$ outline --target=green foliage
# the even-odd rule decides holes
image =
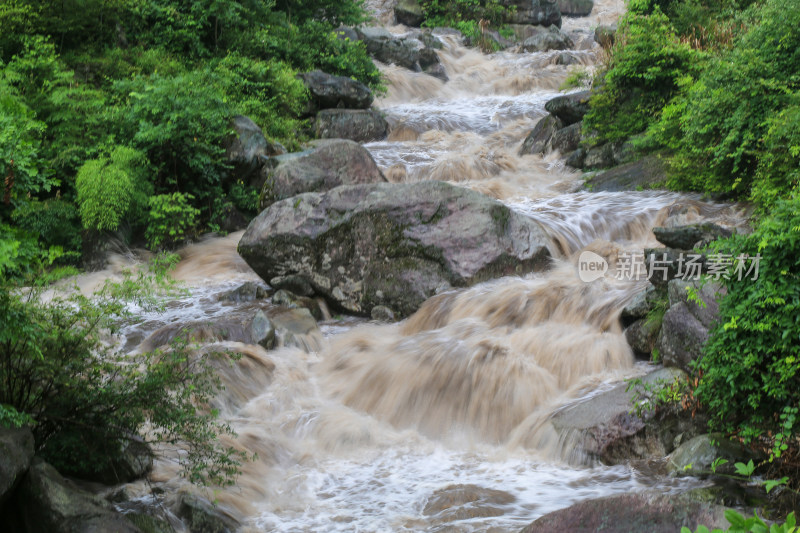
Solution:
[[[74,205],[60,199],[55,198],[42,201],[32,200],[24,204],[14,211],[11,219],[23,230],[38,236],[40,242],[45,248],[56,247],[63,248],[68,254],[61,259],[78,259],[81,245],[80,228],[78,213]]]
[[[752,517],[746,518],[736,511],[731,509],[725,510],[725,517],[732,526],[726,530],[718,529],[710,530],[705,526],[698,526],[694,533],[722,533],[726,532],[731,533],[796,533],[797,531],[795,516],[794,512],[790,513],[783,524],[775,524],[768,526],[761,518],[756,515]],[[693,533],[690,529],[686,527],[681,527],[681,533]]]
[[[108,156],[86,162],[79,170],[76,180],[77,198],[83,227],[87,229],[115,231],[125,219],[132,215],[141,219],[141,213],[147,203],[148,185],[146,174],[147,161],[143,153],[128,147],[119,146],[114,148]]]
[[[708,68],[687,87],[684,95],[673,104],[674,108],[663,116],[665,123],[656,127],[673,141],[671,147],[677,152],[672,164],[674,176],[670,185],[676,187],[748,195],[758,168],[762,169],[761,180],[764,186],[757,194],[767,201],[791,189],[793,185],[771,184],[772,180],[780,180],[771,169],[784,170],[792,163],[791,143],[796,141],[795,125],[789,121],[796,116],[788,107],[796,103],[792,95],[800,78],[800,11],[792,0],[767,0],[748,12],[747,20],[752,21],[749,30],[733,42],[733,48],[722,53],[708,64]],[[767,157],[763,165],[758,162],[773,148],[777,148],[776,157]]]
[[[139,435],[154,442],[174,444],[188,451],[181,458],[185,473],[192,482],[223,484],[231,482],[243,457],[240,453],[219,444],[218,435],[232,432],[230,427],[216,419],[216,414],[207,404],[221,387],[220,381],[210,366],[209,356],[194,354],[185,343],[178,343],[167,350],[127,356],[111,351],[101,339],[109,332],[113,333],[124,319],[130,319],[127,305],[130,300],[144,306],[154,302],[153,294],[164,289],[164,278],[152,278],[140,275],[138,279],[129,277],[119,284],[107,284],[90,299],[75,291],[44,303],[36,290],[21,293],[4,288],[0,290],[0,344],[0,401],[4,423],[14,423],[32,419],[37,453],[64,473],[101,472],[117,457],[125,443]]]
[[[171,247],[186,240],[195,229],[197,217],[201,212],[189,204],[193,197],[189,194],[177,193],[165,194],[150,197],[148,203],[150,208],[148,218],[148,225],[145,235],[149,245],[153,249],[165,247]]]
[[[324,22],[309,20],[299,25],[287,24],[280,24],[243,35],[240,47],[242,52],[254,57],[269,57],[281,60],[300,72],[318,69],[331,74],[350,77],[378,90],[382,90],[382,81],[381,74],[368,55],[364,43],[339,38],[331,25]]]
[[[596,142],[619,141],[644,131],[650,124],[658,119],[663,108],[679,91],[683,79],[698,73],[703,55],[680,41],[669,20],[659,9],[655,8],[650,14],[641,14],[631,10],[621,21],[610,59],[602,79],[594,83],[600,89],[592,96],[589,113],[584,117],[584,131],[596,136]]]
[[[746,442],[760,437],[770,443],[773,455],[779,457],[788,441],[798,434],[795,422],[800,395],[800,323],[797,319],[800,308],[800,284],[797,279],[800,262],[800,198],[794,197],[776,203],[752,234],[735,236],[716,245],[718,251],[738,256],[742,254],[753,257],[760,253],[758,280],[738,280],[736,276],[724,281],[728,294],[720,304],[720,320],[713,330],[699,365],[703,374],[695,393],[711,415],[712,427],[739,434]]]
[[[486,20],[495,25],[499,25],[506,21],[510,10],[497,0],[422,0],[420,3],[426,20],[425,24],[430,27],[441,26],[456,27],[458,22],[469,21],[476,22],[480,20]]]
[[[800,91],[795,91],[791,96],[789,106],[775,116],[767,117],[767,131],[763,141],[763,149],[759,156],[758,165],[751,194],[751,198],[761,206],[772,206],[779,198],[788,196],[797,192],[800,185]]]
[[[687,383],[677,375],[674,380],[659,379],[652,383],[647,383],[638,378],[627,380],[626,392],[631,392],[631,404],[635,407],[630,411],[638,417],[642,417],[647,413],[672,406],[679,405],[688,391]]]

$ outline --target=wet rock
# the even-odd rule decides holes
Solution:
[[[317,192],[329,190],[340,185],[386,182],[385,178],[369,152],[355,141],[332,139],[319,142],[312,150],[296,157],[284,159],[276,168],[267,171],[260,199],[261,210],[274,202],[306,192]]]
[[[556,55],[553,60],[552,64],[564,66],[574,65],[577,64],[581,64],[580,59],[571,53],[563,52]]]
[[[689,528],[693,531],[700,523],[709,527],[727,527],[728,523],[724,516],[724,507],[696,500],[690,495],[683,494],[673,495],[643,492],[635,494],[627,494],[580,502],[567,508],[544,515],[522,530],[522,533],[550,533],[554,532],[589,533],[600,531],[607,533],[628,533],[635,532],[662,533],[675,533],[683,527]]]
[[[339,187],[325,193],[306,194],[274,204],[253,220],[239,243],[238,252],[264,280],[277,276],[298,275],[306,279],[317,292],[338,308],[368,316],[374,306],[385,305],[404,317],[416,310],[423,301],[442,289],[469,285],[499,276],[524,273],[545,268],[549,255],[547,248],[548,238],[537,223],[512,211],[500,203],[473,191],[436,181],[407,184],[377,184]]]
[[[458,520],[466,520],[474,518],[500,516],[506,513],[508,505],[516,501],[516,497],[509,493],[499,490],[486,488],[471,484],[464,485],[452,485],[436,491],[429,497],[422,512],[426,516],[433,516],[433,523],[446,523]]]
[[[318,320],[322,320],[322,314],[317,303],[314,299],[307,297],[299,296],[285,290],[278,290],[273,296],[272,300],[274,304],[285,307],[289,309],[294,309],[303,308],[309,310],[314,318]]]
[[[683,251],[670,248],[644,248],[644,259],[650,283],[658,288],[662,289],[666,287],[669,281],[685,274],[686,266],[686,257]],[[699,270],[702,270],[704,259],[698,260]]]
[[[653,228],[653,232],[657,240],[668,247],[686,250],[690,250],[696,247],[703,246],[717,239],[730,237],[733,233],[731,230],[710,222],[693,224],[671,227],[657,227]]]
[[[269,280],[269,285],[276,289],[283,289],[298,295],[301,296],[312,296],[314,292],[313,288],[307,280],[301,276],[295,275],[290,275],[286,276],[278,276]]]
[[[523,143],[518,155],[539,154],[544,154],[554,134],[563,127],[563,121],[552,115],[547,115],[538,121]]]
[[[226,158],[233,166],[229,178],[233,180],[249,181],[259,170],[262,164],[262,159],[270,156],[277,155],[282,147],[269,143],[263,134],[262,129],[248,117],[239,115],[233,118],[232,127],[235,133],[225,142]]]
[[[660,334],[656,344],[661,360],[665,366],[677,368],[687,371],[691,371],[691,364],[702,356],[702,349],[709,336],[708,330],[689,310],[686,304],[679,303],[670,307],[664,315]]]
[[[439,63],[425,68],[424,71],[427,74],[431,76],[439,79],[445,82],[449,81],[449,77],[443,64]]]
[[[561,441],[574,445],[571,456],[563,458],[572,462],[585,463],[599,460],[609,464],[615,464],[637,458],[662,457],[672,449],[656,431],[647,431],[647,417],[653,413],[643,413],[643,418],[632,413],[634,406],[632,400],[633,392],[628,390],[628,383],[621,383],[610,390],[574,404],[556,413],[550,421]],[[652,386],[672,383],[676,379],[682,379],[686,375],[675,369],[660,369],[642,378],[642,382]],[[645,394],[644,389],[640,386],[640,394]]]
[[[559,0],[559,9],[562,15],[562,16],[577,17],[581,17],[588,16],[592,11],[594,4],[594,0]]]
[[[551,25],[549,28],[540,30],[530,37],[524,40],[521,46],[521,51],[530,53],[533,52],[541,52],[551,50],[565,50],[573,48],[574,44],[570,38],[565,34],[555,25]]]
[[[250,326],[250,340],[252,344],[257,344],[268,350],[274,347],[276,335],[275,327],[264,312],[259,310],[253,316]]]
[[[258,282],[252,281],[248,281],[230,291],[224,294],[219,298],[222,300],[226,300],[238,303],[250,302],[268,297],[269,293],[268,289]]]
[[[658,294],[654,286],[649,285],[646,289],[638,293],[629,304],[624,307],[621,313],[621,318],[624,320],[645,318],[653,307],[654,302],[658,299]]]
[[[719,316],[719,304],[718,299],[727,292],[720,283],[708,280],[704,283],[694,280],[673,279],[668,284],[668,294],[670,305],[681,303],[685,304],[691,314],[701,322],[703,326],[710,329],[715,323]],[[702,303],[689,299],[689,288],[700,299]]]
[[[112,531],[116,533],[140,533],[140,530],[121,515],[113,511],[104,500],[79,489],[65,479],[49,464],[35,461],[22,481],[15,495],[15,507],[27,533],[88,533]]]
[[[594,39],[603,49],[609,49],[614,43],[617,29],[615,26],[601,25],[595,29],[594,35]]]
[[[185,522],[191,533],[234,533],[241,525],[231,516],[205,499],[195,495],[185,493],[181,495],[178,510],[178,514]]]
[[[367,109],[371,106],[374,98],[372,93],[368,87],[362,83],[347,77],[330,75],[319,70],[315,70],[310,72],[299,74],[298,78],[305,84],[309,91],[310,99],[314,109],[322,110],[334,108]]]
[[[144,513],[136,512],[131,512],[124,515],[127,520],[144,533],[175,533],[174,529],[168,522]]]
[[[354,28],[343,26],[341,26],[334,31],[338,39],[343,40],[357,41],[360,40],[358,34]]]
[[[397,23],[418,28],[424,20],[424,14],[418,0],[399,0],[394,9],[395,18]]]
[[[6,500],[25,474],[30,466],[34,453],[34,438],[29,428],[12,429],[6,428],[0,428],[0,505]]]
[[[322,335],[314,318],[309,310],[305,308],[278,308],[271,311],[268,316],[275,329],[276,347],[297,347],[309,352],[315,352],[320,350],[322,346]]]
[[[584,90],[554,98],[548,101],[545,105],[546,110],[557,117],[563,122],[565,126],[580,122],[589,109],[589,99],[592,91]]]
[[[595,175],[587,182],[587,186],[593,191],[607,191],[611,192],[630,191],[646,188],[650,188],[666,180],[666,171],[662,162],[656,156],[648,156],[637,161],[619,166]],[[589,152],[583,168],[593,167],[589,161]]]
[[[388,64],[394,64],[417,72],[422,70],[419,64],[419,54],[424,45],[421,41],[413,38],[397,38],[383,28],[363,27],[356,30],[360,39],[364,42],[369,55],[381,62]]]
[[[315,133],[318,138],[327,139],[348,139],[356,142],[363,143],[381,140],[387,136],[389,128],[388,124],[379,111],[359,109],[324,109],[317,114],[315,120]]]
[[[384,306],[374,306],[371,311],[371,319],[382,322],[391,322],[395,321],[395,316],[393,312],[388,307]]]
[[[679,474],[692,475],[711,472],[711,465],[718,458],[726,459],[728,463],[717,468],[715,472],[725,474],[734,472],[733,465],[737,462],[746,462],[752,457],[741,444],[730,441],[721,434],[706,434],[697,436],[683,443],[671,453],[667,466],[669,471]]]
[[[639,319],[625,329],[624,334],[628,343],[636,354],[649,356],[655,346],[660,330],[661,324],[659,321],[644,319]]]
[[[584,163],[584,169],[591,170],[602,169],[614,167],[615,163],[613,148],[611,144],[603,144],[605,145],[596,146],[588,149]]]
[[[570,153],[579,148],[581,137],[581,131],[582,123],[579,122],[556,131],[552,137],[550,143],[551,148],[558,151],[562,154]]]
[[[567,156],[565,160],[565,165],[575,169],[579,169],[583,168],[586,154],[586,150],[583,148],[578,148]]]
[[[519,24],[548,26],[552,25],[561,26],[561,14],[557,0],[499,0],[500,4],[506,7],[514,7],[513,11],[509,12],[507,18],[504,22],[511,24]]]

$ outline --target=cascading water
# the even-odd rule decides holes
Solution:
[[[259,346],[225,342],[204,346],[204,350],[231,349],[244,355],[238,363],[218,368],[227,389],[216,405],[239,434],[232,444],[258,456],[245,465],[236,487],[213,494],[221,506],[242,522],[247,531],[516,531],[540,515],[580,500],[656,486],[667,492],[696,482],[691,479],[667,479],[626,466],[609,467],[563,463],[568,452],[546,427],[549,416],[566,404],[643,370],[635,362],[618,324],[619,311],[642,288],[642,282],[610,279],[581,283],[574,264],[580,251],[592,250],[613,264],[619,253],[655,244],[650,227],[710,218],[732,226],[742,219],[734,206],[709,204],[689,196],[663,192],[579,193],[580,176],[564,167],[557,155],[517,156],[518,147],[566,76],[569,68],[553,64],[553,52],[531,54],[499,53],[488,56],[462,46],[445,34],[441,54],[450,82],[382,65],[390,90],[378,104],[393,127],[388,141],[366,145],[391,181],[446,180],[491,195],[540,222],[551,238],[552,269],[524,278],[506,278],[435,296],[405,322],[385,326],[348,318],[323,322],[324,345],[317,353],[290,348],[267,351]],[[258,280],[234,250],[241,233],[184,248],[175,276],[191,287],[193,296],[174,302],[167,311],[125,331],[130,349],[152,332],[170,324],[224,317],[240,305],[217,297],[244,281]],[[624,8],[622,0],[596,1],[592,18],[566,19],[563,28],[572,34],[580,64],[592,67],[600,49],[591,47],[590,28],[613,20]],[[166,503],[185,487],[175,462],[160,460],[152,480],[163,485]]]

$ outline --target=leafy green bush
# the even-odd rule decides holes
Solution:
[[[757,439],[765,440],[771,446],[774,455],[780,456],[788,441],[798,434],[798,428],[794,423],[800,398],[800,323],[797,319],[800,312],[800,281],[798,277],[800,262],[800,197],[776,202],[769,217],[763,219],[751,235],[738,235],[717,244],[718,250],[736,257],[742,254],[754,257],[760,253],[758,277],[755,281],[734,276],[724,282],[728,292],[720,306],[720,319],[704,349],[704,355],[699,365],[702,375],[695,394],[710,413],[712,427],[737,434],[747,442]]]
[[[189,202],[194,198],[191,194],[177,193],[152,196],[148,201],[149,207],[148,224],[145,235],[149,245],[152,249],[169,248],[187,239],[195,229],[197,216],[201,214],[199,210],[192,207]]]
[[[458,22],[469,21],[476,22],[480,20],[486,20],[495,25],[500,25],[507,19],[510,9],[502,4],[497,0],[424,0],[420,2],[425,18],[425,25],[432,27],[439,26],[445,26],[456,27]]]
[[[668,132],[677,155],[672,162],[674,176],[671,182],[672,187],[719,192],[732,192],[745,196],[749,193],[762,156],[768,152],[765,140],[771,126],[776,129],[772,140],[778,140],[790,131],[776,127],[773,118],[789,107],[800,76],[800,11],[793,0],[767,0],[747,13],[750,29],[734,43],[732,50],[723,53],[708,64],[708,68],[689,87],[670,113],[663,114],[668,123],[657,126],[663,132]]]
[[[223,172],[227,167],[222,146],[224,139],[232,133],[230,122],[234,112],[221,87],[221,77],[208,68],[172,77],[164,77],[158,74],[149,77],[117,82],[114,88],[125,98],[120,104],[118,115],[122,137],[130,139],[135,147],[145,152],[155,171],[154,184],[157,192],[174,189],[191,191],[200,200],[210,201],[211,190],[219,183]]]
[[[178,445],[189,452],[181,458],[186,474],[192,482],[223,484],[231,482],[243,457],[240,453],[219,443],[218,435],[232,432],[228,426],[216,419],[216,412],[208,408],[208,402],[222,386],[205,357],[193,354],[185,344],[177,344],[168,350],[129,356],[112,352],[102,340],[107,331],[114,332],[121,318],[128,317],[126,304],[131,298],[143,305],[153,302],[144,296],[160,288],[156,280],[141,277],[137,280],[129,278],[119,284],[108,284],[90,299],[77,292],[43,303],[37,290],[23,293],[0,287],[0,370],[0,403],[4,406],[2,418],[6,424],[32,419],[37,453],[65,473],[101,472],[118,457],[125,443],[140,436],[152,441]]]
[[[54,198],[42,201],[32,200],[22,205],[13,212],[12,219],[20,228],[36,236],[45,249],[56,247],[61,249],[65,253],[58,260],[63,261],[75,261],[80,258],[81,242],[79,216],[76,207],[71,203],[61,199]]]
[[[761,518],[756,515],[752,517],[746,518],[734,510],[730,509],[725,511],[725,516],[731,525],[727,530],[715,529],[711,531],[705,526],[698,526],[694,533],[722,533],[726,532],[731,533],[796,533],[798,530],[796,526],[795,516],[794,512],[790,513],[783,524],[775,524],[768,526]],[[682,527],[680,533],[692,533],[688,527]]]
[[[761,154],[751,194],[751,198],[766,209],[773,205],[779,198],[795,194],[800,186],[800,91],[795,91],[792,96],[790,105],[777,115],[767,118],[768,129],[763,142],[763,153]]]
[[[76,179],[77,199],[84,228],[101,231],[106,230],[115,231],[126,218],[142,219],[142,212],[146,204],[150,186],[146,176],[147,160],[143,153],[128,147],[119,146],[114,148],[108,156],[86,162],[80,169]]]
[[[650,14],[642,14],[632,10],[621,21],[607,70],[595,84],[600,89],[591,97],[589,113],[584,118],[584,131],[595,136],[598,143],[622,140],[641,132],[658,119],[663,108],[677,93],[684,78],[698,74],[703,55],[682,43],[672,27],[668,18],[656,7]]]

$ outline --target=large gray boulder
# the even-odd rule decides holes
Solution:
[[[591,90],[583,90],[554,98],[545,103],[546,110],[557,117],[566,125],[574,124],[581,121],[586,113],[589,111],[589,101],[591,94]]]
[[[552,25],[561,26],[561,12],[559,8],[559,0],[499,0],[500,4],[506,7],[514,7],[514,11],[509,13],[505,22],[511,24],[519,24],[549,26]]]
[[[464,485],[451,485],[438,490],[429,496],[423,509],[422,514],[431,518],[431,522],[438,524],[444,524],[460,520],[467,520],[475,518],[500,516],[506,513],[511,505],[516,501],[516,497],[507,492],[495,489],[491,489],[471,484]]]
[[[687,305],[683,303],[679,303],[670,307],[664,315],[660,334],[656,344],[660,357],[665,366],[678,368],[687,371],[692,371],[691,364],[702,356],[702,349],[709,336],[709,331],[690,311]]]
[[[540,270],[546,267],[549,256],[547,235],[536,222],[479,193],[442,182],[421,182],[410,184],[377,184],[339,187],[328,192],[305,194],[273,204],[253,220],[240,241],[237,251],[262,279],[291,275],[303,276],[316,292],[338,308],[368,316],[374,306],[385,306],[402,317],[412,313],[429,297],[444,289],[471,285],[491,278]]]
[[[6,500],[28,470],[34,454],[34,438],[29,428],[12,429],[0,428],[0,505]]]
[[[361,143],[382,140],[388,135],[389,125],[380,112],[372,110],[334,109],[326,109],[318,113],[315,120],[315,133],[318,138],[327,139],[347,139]]]
[[[369,54],[376,59],[387,64],[394,64],[415,71],[421,71],[419,60],[420,52],[425,46],[420,40],[412,38],[398,38],[383,28],[363,27],[356,30],[361,41],[363,41]]]
[[[368,109],[374,100],[373,95],[369,88],[362,83],[347,77],[330,75],[319,70],[315,70],[310,72],[299,74],[298,78],[305,84],[310,94],[312,104],[317,109],[341,108],[360,109]]]
[[[563,128],[563,121],[552,115],[547,115],[538,121],[524,141],[518,155],[537,154],[544,154],[550,145],[550,142],[556,132]]]
[[[127,533],[142,533],[139,529],[115,511],[102,499],[79,489],[60,475],[53,467],[44,462],[39,462],[30,467],[15,496],[15,508],[27,533],[100,533],[104,532]]]
[[[577,17],[581,17],[588,16],[592,11],[594,4],[594,0],[559,0],[559,9],[562,15],[562,16]]]
[[[523,529],[521,533],[548,533],[559,532],[582,533],[594,533],[600,531],[604,533],[675,533],[686,527],[694,531],[698,525],[726,528],[729,524],[724,517],[725,507],[698,500],[689,494],[668,495],[652,492],[640,492],[579,502],[569,507],[545,515]]]
[[[394,8],[394,12],[397,23],[418,28],[424,20],[424,15],[422,9],[418,0],[399,0]]]
[[[719,457],[729,462],[716,468],[716,473],[729,474],[734,472],[733,465],[737,462],[746,462],[752,457],[749,451],[740,444],[729,440],[723,434],[704,434],[695,437],[683,443],[671,453],[667,465],[668,471],[680,474],[691,474],[695,475],[710,472],[713,462]]]
[[[328,190],[341,185],[361,184],[386,182],[385,178],[369,152],[356,142],[342,139],[331,139],[318,142],[314,149],[291,158],[286,158],[273,168],[264,167],[264,181],[260,198],[260,208],[264,209],[274,202],[306,192],[319,192]]]
[[[654,320],[649,320],[645,318],[636,321],[626,328],[624,332],[627,341],[629,345],[636,354],[643,355],[647,355],[651,354],[657,341],[661,325],[660,321]]]
[[[565,34],[555,25],[552,25],[546,29],[542,28],[530,37],[524,40],[521,47],[521,51],[526,52],[541,52],[551,50],[564,50],[571,49],[574,45],[571,39]]]

